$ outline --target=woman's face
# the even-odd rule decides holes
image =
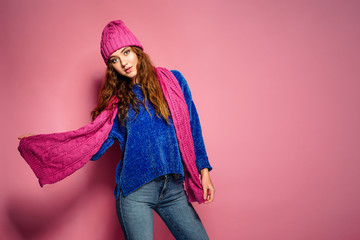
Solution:
[[[112,65],[115,70],[120,74],[133,80],[134,80],[137,74],[137,68],[138,60],[137,56],[133,50],[129,47],[124,47],[120,49],[111,54],[109,61]]]

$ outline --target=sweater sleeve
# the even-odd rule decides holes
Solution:
[[[92,156],[91,160],[93,161],[97,160],[105,153],[108,148],[112,146],[115,140],[116,139],[112,136],[111,132],[110,132],[107,139],[102,145],[98,152]]]
[[[121,150],[123,151],[124,147],[123,149],[125,134],[125,128],[121,126],[120,126],[118,118],[118,116],[116,116],[114,120],[113,126],[109,134],[107,139],[103,144],[97,153],[92,156],[91,160],[93,161],[97,160],[105,153],[108,148],[112,146],[115,140],[117,140],[119,141]]]
[[[177,79],[182,90],[189,110],[191,130],[194,144],[196,159],[196,163],[199,173],[201,169],[208,168],[211,172],[212,168],[209,162],[203,138],[202,133],[199,117],[193,100],[192,98],[190,89],[184,77],[180,72],[175,70],[171,70],[171,71]]]

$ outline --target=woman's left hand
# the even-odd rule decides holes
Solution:
[[[201,170],[201,181],[203,189],[203,197],[205,201],[205,203],[209,203],[213,202],[214,198],[215,190],[211,180],[210,175],[208,168],[205,168]]]

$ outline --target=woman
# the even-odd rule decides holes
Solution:
[[[211,169],[206,153],[198,117],[187,83],[180,72],[153,67],[149,58],[143,51],[143,47],[138,40],[120,20],[115,20],[106,25],[102,33],[101,46],[101,53],[107,67],[105,79],[99,95],[98,105],[91,114],[95,122],[102,117],[105,111],[110,111],[111,127],[106,133],[106,139],[96,142],[97,146],[101,141],[101,147],[92,155],[91,160],[97,160],[117,139],[120,144],[122,155],[116,170],[116,187],[114,192],[116,199],[116,207],[119,220],[126,239],[152,239],[153,225],[152,210],[156,211],[164,221],[176,239],[208,239],[206,232],[197,214],[189,201],[195,201],[209,203],[214,200],[214,190],[209,173]],[[19,150],[34,170],[39,168],[32,166],[26,154],[27,147],[19,146]],[[56,158],[69,147],[65,145],[62,150],[52,154],[42,152],[36,155],[50,155]],[[41,180],[37,173],[41,184],[52,183],[62,179],[65,175],[53,180]],[[78,139],[83,139],[86,131],[83,131]],[[87,145],[75,143],[71,146]],[[183,185],[185,178],[186,192]],[[202,180],[198,179],[200,172]],[[96,128],[96,132],[102,132]],[[58,138],[64,139],[64,135]],[[83,147],[88,151],[89,147]],[[45,145],[49,142],[47,138]]]

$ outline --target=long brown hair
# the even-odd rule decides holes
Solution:
[[[130,78],[123,76],[116,71],[110,62],[108,63],[104,81],[99,94],[97,107],[91,112],[92,119],[94,120],[109,104],[113,97],[117,98],[119,100],[118,104],[113,103],[111,108],[119,107],[118,114],[120,123],[124,126],[127,118],[127,112],[130,106],[130,105],[138,115],[139,111],[138,107],[141,103],[149,113],[146,104],[148,99],[156,111],[156,116],[161,117],[168,123],[170,115],[169,109],[159,83],[157,79],[155,70],[148,55],[143,52],[141,48],[132,46],[131,49],[138,57],[137,72],[136,80],[141,84],[141,90],[144,96],[142,103],[132,91],[134,83]]]

